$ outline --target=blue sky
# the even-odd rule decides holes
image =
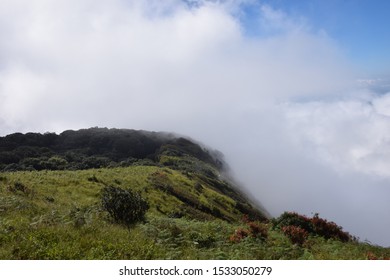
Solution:
[[[299,20],[304,20],[313,32],[318,32],[323,31],[336,41],[350,59],[364,70],[373,75],[388,75],[390,71],[390,19],[389,15],[390,7],[390,1],[380,0],[265,0],[263,1],[255,1],[246,7],[246,17],[242,19],[246,24],[247,32],[253,36],[262,36],[261,32],[256,27],[256,22],[260,5],[268,5],[292,18]]]

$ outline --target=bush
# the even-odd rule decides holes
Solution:
[[[32,190],[26,186],[22,183],[17,181],[17,182],[14,183],[12,187],[12,185],[8,186],[8,190],[14,193],[22,193],[26,195],[32,194]]]
[[[252,237],[257,238],[261,238],[259,239],[266,240],[268,237],[268,229],[266,225],[262,223],[258,222],[248,222],[249,230],[249,231]]]
[[[46,169],[53,170],[63,170],[67,167],[68,163],[64,158],[57,156],[52,156],[54,157],[50,157],[45,164],[46,165]]]
[[[292,212],[285,212],[278,218],[273,220],[274,228],[278,228],[281,229],[292,226],[305,230],[309,234],[311,234],[323,237],[326,239],[334,239],[346,242],[354,240],[352,236],[346,232],[342,231],[342,228],[335,223],[334,222],[330,222],[325,219],[320,218],[318,214],[316,214],[311,218]]]
[[[382,256],[378,257],[377,255],[372,252],[369,251],[367,254],[367,260],[390,260],[390,258],[388,257]]]
[[[322,236],[327,239],[334,238],[332,239],[337,239],[343,242],[347,242],[352,240],[353,238],[352,236],[342,230],[342,228],[333,222],[329,222],[326,220],[319,217],[316,213],[312,219],[311,219],[313,224],[314,230],[317,235]]]
[[[308,232],[300,227],[291,225],[292,226],[286,226],[282,228],[283,233],[290,239],[292,243],[300,245],[304,245],[303,244],[306,240],[308,236]]]
[[[125,190],[117,187],[111,186],[107,186],[103,188],[102,195],[102,205],[105,210],[107,210],[111,217],[117,222],[129,226],[137,222],[144,220],[145,214],[149,207],[147,202],[141,197],[139,193],[134,193],[130,190]]]
[[[280,217],[273,221],[275,227],[280,229],[286,226],[294,226],[299,227],[310,233],[314,233],[313,225],[311,219],[307,217],[294,212],[284,212]]]
[[[240,228],[236,230],[235,231],[230,237],[229,240],[236,243],[239,242],[243,239],[250,237],[264,241],[267,240],[268,236],[268,226],[258,221],[251,221],[246,214],[245,216],[244,214],[243,221],[246,224],[247,228]]]
[[[235,230],[234,234],[231,235],[229,239],[230,241],[235,243],[239,242],[244,239],[248,237],[249,235],[249,230],[241,228],[240,228],[236,230]]]

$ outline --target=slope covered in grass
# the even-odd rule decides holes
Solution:
[[[0,151],[2,171],[0,175],[0,259],[386,259],[390,257],[390,250],[357,241],[335,224],[316,216],[310,218],[294,213],[285,213],[276,219],[271,219],[262,207],[251,202],[232,181],[225,178],[226,165],[218,152],[211,152],[187,139],[158,134],[125,130],[90,129],[77,132],[69,131],[60,135],[18,134],[0,138]],[[104,190],[116,190],[125,196],[133,193],[142,200],[142,216],[129,223],[123,223],[109,211],[131,211],[134,205],[119,207],[115,200],[109,201]],[[107,209],[107,201],[112,202],[111,209]],[[132,147],[137,144],[139,150]]]
[[[168,239],[178,237],[181,233],[175,233],[176,223],[181,223],[187,227],[193,227],[194,231],[185,243],[193,252],[185,258],[204,258],[195,254],[198,244],[216,245],[217,238],[212,235],[224,233],[227,241],[230,232],[234,231],[234,224],[238,223],[244,214],[251,215],[256,218],[265,220],[261,213],[250,204],[226,182],[205,180],[203,175],[186,173],[165,167],[148,166],[125,167],[71,171],[22,171],[1,173],[0,182],[0,245],[0,258],[4,259],[89,258],[168,258],[172,252],[167,255]],[[129,228],[115,223],[101,205],[101,192],[104,187],[110,185],[139,192],[150,205],[146,215],[146,222],[134,225]],[[183,243],[171,240],[178,246]],[[185,257],[175,252],[177,257]],[[217,183],[221,185],[221,190],[217,187]],[[232,197],[224,193],[233,193]]]
[[[390,250],[353,241],[347,242],[310,235],[303,245],[293,244],[289,238],[279,229],[266,220],[258,222],[267,232],[256,236],[249,235],[238,239],[231,238],[239,231],[251,229],[241,218],[244,214],[235,207],[236,201],[201,180],[194,175],[190,178],[175,170],[153,166],[136,166],[132,167],[75,171],[42,171],[2,173],[0,179],[0,259],[351,259],[390,258]],[[139,191],[149,204],[149,209],[146,214],[146,221],[128,227],[115,223],[101,206],[101,189],[108,184]],[[166,191],[163,186],[170,186],[174,191]],[[183,201],[183,197],[193,202]]]

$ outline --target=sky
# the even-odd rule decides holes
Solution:
[[[53,132],[98,126],[174,132],[188,136],[224,153],[234,175],[251,197],[263,204],[272,215],[277,216],[286,211],[296,211],[309,216],[315,213],[338,224],[364,241],[389,247],[390,215],[390,60],[389,18],[385,14],[389,7],[388,1],[312,0],[291,1],[283,0],[222,0],[218,1],[194,0],[109,0],[0,0],[0,136],[15,132]]]
[[[276,9],[282,10],[293,17],[300,18],[304,21],[308,22],[313,29],[322,30],[330,35],[344,50],[345,55],[356,63],[356,67],[361,67],[377,75],[386,75],[389,69],[390,55],[388,51],[390,44],[390,38],[387,26],[389,22],[387,11],[390,9],[390,2],[385,0],[376,0],[372,1],[366,0],[300,0],[296,1],[286,0],[271,0],[260,2],[263,4],[267,4]]]

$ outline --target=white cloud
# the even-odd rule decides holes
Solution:
[[[285,105],[286,113],[286,123],[295,142],[305,153],[316,159],[322,160],[338,171],[348,171],[390,178],[390,145],[390,119],[388,115],[389,101],[389,95],[383,96],[373,96],[370,101],[357,99],[328,102],[291,103]]]
[[[140,108],[150,107],[153,111],[166,107],[160,114],[165,115],[169,110],[182,114],[195,114],[200,110],[223,106],[233,107],[242,100],[252,105],[264,99],[328,92],[339,88],[347,71],[332,43],[324,37],[302,32],[258,40],[246,39],[241,33],[239,22],[231,13],[233,2],[214,3],[210,2],[195,8],[190,8],[179,1],[143,1],[119,1],[102,1],[28,1],[2,2],[3,22],[0,31],[3,39],[0,45],[4,62],[0,78],[6,83],[8,79],[21,79],[15,71],[15,78],[8,71],[21,65],[32,77],[23,81],[23,86],[29,89],[32,80],[38,80],[47,85],[37,92],[27,91],[23,93],[31,99],[45,98],[44,106],[40,106],[38,102],[25,104],[31,109],[7,116],[6,122],[17,122],[32,130],[30,120],[36,117],[32,112],[41,112],[42,119],[35,119],[34,126],[44,129],[48,121],[67,119],[69,111],[78,114],[90,115],[90,121],[101,122],[100,115],[108,103],[115,112],[126,110],[130,118],[140,114]],[[1,95],[6,97],[1,106],[4,112],[16,110],[17,97],[10,89],[3,88]]]
[[[376,98],[372,101],[373,105],[373,107],[376,113],[385,117],[390,117],[390,93],[388,93],[386,94]]]

